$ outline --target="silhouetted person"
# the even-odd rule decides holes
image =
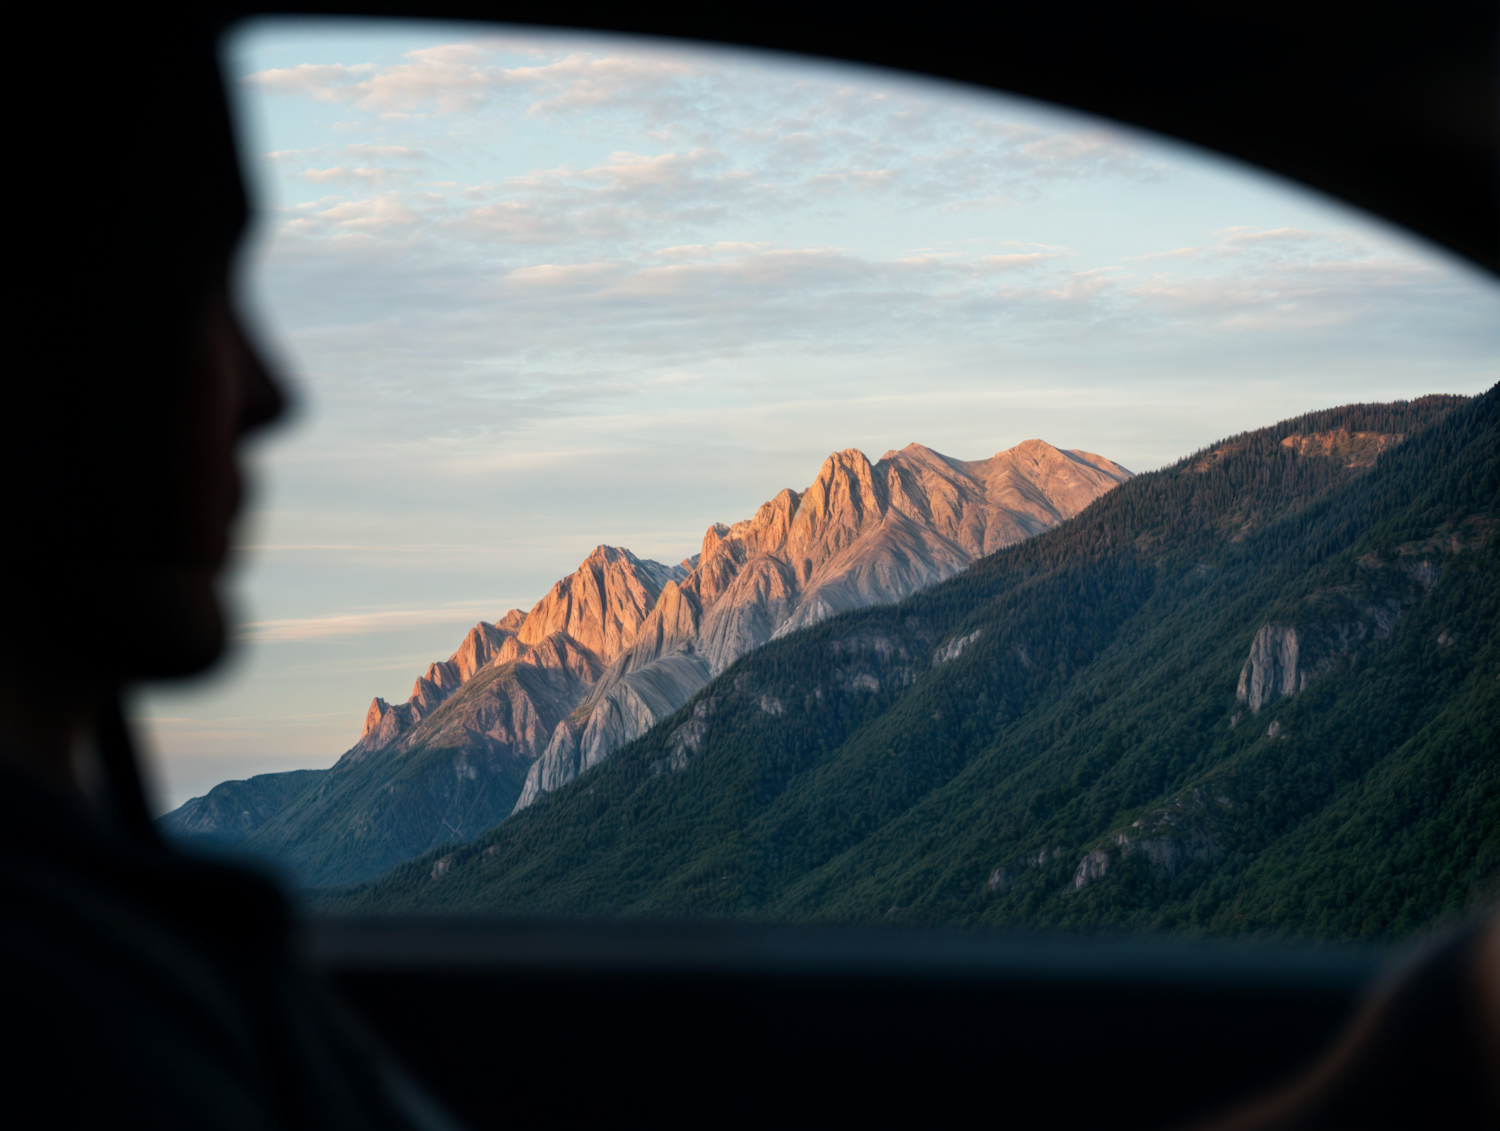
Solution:
[[[60,227],[19,272],[26,303],[12,327],[29,348],[23,370],[13,355],[5,408],[3,450],[7,516],[0,667],[0,941],[7,1039],[5,1117],[47,1127],[407,1129],[452,1126],[333,1003],[295,956],[287,903],[273,886],[249,872],[173,852],[153,836],[118,700],[131,682],[200,672],[223,651],[224,627],[217,591],[241,489],[237,449],[242,438],[282,413],[282,395],[245,339],[229,297],[231,258],[247,213],[208,26],[134,27],[90,25],[96,37],[81,66],[103,126],[72,135],[60,169]]]
[[[235,455],[241,439],[282,412],[282,397],[240,329],[230,297],[230,262],[247,213],[209,25],[93,26],[94,51],[78,68],[93,76],[94,112],[113,123],[100,134],[70,134],[76,151],[56,173],[65,182],[54,222],[69,230],[22,262],[18,337],[32,348],[13,360],[0,449],[7,503],[0,678],[0,948],[8,1044],[6,1111],[28,1110],[39,1126],[202,1128],[437,1128],[448,1122],[352,1022],[296,957],[286,900],[254,873],[176,853],[153,837],[119,704],[123,686],[205,670],[222,653],[224,629],[217,588],[241,491]],[[1493,1122],[1500,1108],[1500,932],[1494,920],[1442,946],[1376,1005],[1329,1058],[1301,1083],[1223,1124],[1242,1128],[1436,1125]]]

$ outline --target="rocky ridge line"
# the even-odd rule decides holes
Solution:
[[[693,693],[743,655],[767,641],[844,611],[893,602],[955,574],[980,557],[1065,521],[1132,473],[1105,458],[1030,440],[982,461],[958,461],[915,443],[872,462],[854,448],[832,454],[807,490],[782,490],[746,521],[709,526],[698,554],[673,567],[638,557],[623,548],[600,546],[528,611],[512,610],[494,623],[477,623],[449,659],[428,665],[405,702],[371,701],[359,739],[316,783],[254,829],[244,846],[288,863],[311,886],[358,882],[440,844],[471,838],[581,773],[680,708]]]

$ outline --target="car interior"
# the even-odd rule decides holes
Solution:
[[[1204,1124],[1302,1073],[1331,1047],[1410,954],[1372,947],[1134,937],[1055,937],[724,922],[395,918],[373,920],[310,918],[301,927],[307,956],[422,1084],[467,1127],[650,1122],[661,1125],[987,1125],[1029,1127],[1164,1127]],[[174,30],[181,48],[208,62],[225,30],[252,16],[420,18],[601,31],[815,56],[904,71],[1062,105],[1202,147],[1367,210],[1489,275],[1500,273],[1500,161],[1496,125],[1496,7],[1488,2],[1399,11],[1325,2],[1203,5],[1005,5],[874,11],[832,5],[687,8],[462,0],[435,3],[333,1],[201,7]]]

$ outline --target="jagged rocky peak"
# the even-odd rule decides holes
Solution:
[[[898,600],[958,572],[980,556],[1033,535],[1073,515],[1132,474],[1126,468],[1091,453],[1062,450],[1033,439],[981,461],[962,462],[915,443],[874,463],[853,447],[828,456],[805,492],[783,489],[744,521],[708,527],[695,565],[665,585],[631,645],[616,656],[531,771],[517,808],[574,777],[678,708],[693,692],[744,654],[774,638],[843,611]]]
[[[377,697],[368,709],[361,737],[349,753],[355,757],[411,739],[417,732],[413,730],[487,667],[516,661],[537,668],[552,669],[571,684],[573,701],[599,676],[603,664],[633,642],[640,625],[667,586],[688,575],[689,569],[638,558],[626,549],[599,545],[570,576],[563,579],[528,613],[513,608],[493,624],[480,622],[470,629],[457,650],[445,661],[434,662],[414,682],[409,700],[395,707]]]
[[[667,582],[685,577],[686,569],[639,558],[626,549],[601,545],[594,550],[573,574],[556,582],[549,593],[527,614],[517,633],[521,642],[532,646],[558,631],[566,632],[570,637],[608,662],[631,644]]]
[[[1006,502],[1011,499],[1023,505],[1046,505],[1062,519],[1071,517],[1086,508],[1101,492],[1130,478],[1133,474],[1121,465],[1097,454],[1079,450],[1060,450],[1040,439],[1030,439],[986,460],[965,464],[965,470],[984,485],[991,502]]]
[[[731,528],[726,524],[716,522],[709,526],[703,538],[699,553],[694,561],[695,566],[704,559],[710,557],[718,546],[729,534]]]
[[[479,670],[499,658],[506,660],[517,658],[520,653],[515,629],[503,626],[510,614],[501,623],[491,624],[480,622],[471,629],[458,649],[448,661],[457,676],[459,683],[466,682]]]
[[[460,684],[455,665],[447,662],[439,663],[433,662],[424,675],[418,677],[414,683],[408,703],[417,717],[423,717],[437,708]]]
[[[521,659],[521,663],[543,668],[556,669],[569,675],[581,685],[592,683],[598,676],[601,670],[599,658],[594,652],[582,646],[564,631],[557,631],[531,647]]]
[[[870,521],[877,520],[885,514],[887,494],[877,482],[874,468],[862,452],[851,448],[830,455],[824,462],[816,479],[802,495],[797,505],[787,545],[792,555],[816,545],[825,552],[838,552]]]
[[[414,720],[415,708],[410,702],[394,706],[390,705],[382,698],[376,697],[367,711],[362,735],[345,757],[357,757],[365,753],[388,746],[410,727]]]
[[[372,701],[367,711],[361,736],[363,738],[369,735],[378,728],[381,722],[390,709],[389,704],[382,698],[377,696]]]
[[[951,458],[918,443],[885,454],[875,466],[876,478],[883,481],[890,509],[927,526],[961,546],[970,555],[984,555],[1076,515],[1103,492],[1133,476],[1127,468],[1101,456],[1079,450],[1065,451],[1033,438],[983,460],[967,461]]]

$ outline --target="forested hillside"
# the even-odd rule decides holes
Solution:
[[[1241,435],[1115,489],[1067,524],[982,560],[960,576],[900,604],[846,615],[776,641],[738,662],[679,711],[600,766],[469,844],[427,854],[374,883],[317,900],[325,910],[720,916],[1085,929],[1133,929],[1374,939],[1396,938],[1471,905],[1500,872],[1500,578],[1496,560],[1497,390],[1483,396],[1337,408]]]

